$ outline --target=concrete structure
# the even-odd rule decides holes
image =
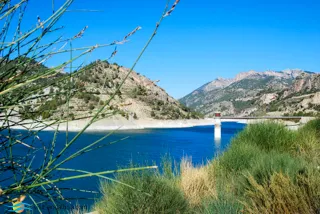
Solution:
[[[221,114],[222,113],[218,112],[216,114],[215,112],[214,128],[214,139],[216,140],[220,140],[221,138]]]

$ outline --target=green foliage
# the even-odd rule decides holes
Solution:
[[[181,181],[183,173],[173,172],[171,162],[163,165],[163,173],[132,173],[119,176],[120,181],[135,186],[135,190],[116,183],[103,185],[104,198],[97,204],[96,209],[102,213],[186,213],[268,213],[272,210],[276,213],[305,213],[309,210],[314,214],[320,207],[319,193],[320,189],[320,173],[318,169],[320,158],[320,140],[319,136],[320,124],[320,119],[308,122],[303,128],[295,132],[287,130],[284,126],[276,123],[264,123],[250,125],[236,137],[232,140],[230,148],[207,166],[209,181],[214,182],[217,190],[216,194],[209,197],[200,196],[202,202],[200,206],[195,206],[185,200],[191,200],[182,194],[180,188],[184,191],[188,191],[178,185]],[[148,190],[152,197],[149,201],[145,194],[138,190]],[[169,203],[173,198],[177,199],[174,204]],[[170,212],[165,210],[169,208]]]
[[[41,113],[42,119],[48,119],[52,114],[49,113],[51,112],[46,111],[44,111]]]
[[[255,103],[252,101],[234,101],[232,102],[235,108],[236,108],[238,112],[240,112],[245,109],[250,107]]]
[[[201,213],[207,214],[211,214],[215,213],[220,214],[234,214],[241,213],[243,206],[238,202],[236,197],[227,197],[223,195],[221,197],[220,195],[217,199],[213,199],[205,201],[203,205],[204,209],[205,210]]]
[[[268,77],[260,79],[251,79],[245,78],[247,79],[243,79],[232,84],[231,83],[231,87],[236,88],[250,89],[255,90],[260,88],[264,88],[267,84],[269,82],[273,80],[274,80],[275,77],[269,76],[271,77]]]
[[[283,151],[288,151],[292,149],[293,144],[295,136],[293,131],[288,130],[286,127],[278,123],[266,122],[267,123],[262,123],[250,125],[243,131],[233,140],[233,144],[246,144],[256,146],[262,150],[267,152],[272,150]]]
[[[239,143],[236,143],[236,141],[233,141],[230,147],[219,159],[219,163],[222,168],[227,171],[232,172],[239,172],[252,168],[261,154],[261,153],[260,149],[256,146],[244,143],[243,144]]]
[[[293,181],[295,181],[298,175],[301,175],[305,173],[307,169],[307,165],[305,161],[301,158],[295,157],[287,153],[280,153],[274,151],[261,155],[256,161],[250,170],[247,171],[248,175],[252,176],[258,184],[262,184],[269,181],[273,173],[282,173],[286,175]]]
[[[318,132],[320,129],[320,119],[311,121],[302,128],[297,131],[290,131],[280,124],[272,123],[263,123],[250,125],[233,140],[229,149],[222,155],[218,158],[216,170],[217,179],[217,183],[221,187],[218,192],[236,196],[236,201],[240,201],[244,205],[244,212],[253,213],[265,213],[265,210],[275,209],[275,213],[288,213],[279,211],[283,209],[294,210],[289,213],[298,213],[302,210],[317,210],[320,206],[320,200],[314,200],[314,193],[313,188],[318,191],[320,185],[316,184],[310,174],[320,163],[320,140]],[[293,206],[300,201],[307,204],[306,207],[300,208]],[[295,202],[291,201],[295,199],[288,197],[291,195],[296,195],[301,198]],[[220,199],[213,199],[210,203],[218,203]],[[227,204],[228,209],[234,207]]]
[[[319,135],[320,137],[320,118],[313,120],[310,121],[306,124],[299,130],[302,132],[312,132]]]
[[[131,93],[131,96],[134,97],[142,96],[146,96],[148,95],[147,90],[144,86],[139,85],[133,89]]]
[[[134,187],[135,189],[129,187],[118,183],[103,183],[101,187],[103,191],[103,199],[97,203],[95,209],[100,213],[120,214],[135,213],[145,214],[154,213],[184,213],[188,212],[188,203],[180,189],[171,181],[163,177],[157,172],[144,172],[140,173],[127,173],[116,176],[119,181]]]

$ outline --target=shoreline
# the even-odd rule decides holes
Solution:
[[[178,120],[162,120],[144,119],[134,120],[118,119],[113,119],[107,118],[109,119],[102,119],[91,124],[86,130],[86,132],[104,131],[123,130],[135,130],[163,128],[188,128],[198,126],[213,126],[215,121],[214,119],[200,119]],[[88,122],[88,119],[82,119],[84,120],[70,121],[68,124],[68,132],[77,132],[82,130]],[[27,130],[27,129],[36,131],[41,129],[41,127],[35,127],[31,125],[26,127],[18,126],[13,126],[12,129],[21,130]],[[243,119],[222,119],[221,122],[235,122],[240,123],[247,124],[247,121]],[[60,123],[58,129],[60,131],[67,131],[67,123]],[[48,127],[42,130],[44,131],[52,131],[56,130],[58,125],[53,125],[50,127]]]
[[[212,118],[198,119],[172,120],[139,119],[138,120],[130,119],[118,118],[114,118],[109,118],[101,119],[95,122],[88,127],[85,132],[109,131],[120,130],[141,130],[145,129],[178,128],[187,128],[199,126],[214,126],[216,120]],[[44,129],[40,126],[36,127],[38,123],[33,125],[29,125],[25,127],[19,126],[14,126],[10,128],[20,130],[29,130],[36,131],[41,129],[45,131],[55,131],[58,127],[58,131],[67,131],[67,123],[62,123],[57,125],[53,125]],[[82,130],[90,120],[88,119],[81,119],[83,120],[70,121],[68,124],[68,132],[77,132]],[[221,122],[232,122],[246,124],[250,124],[262,122],[266,121],[268,119],[221,119]],[[310,118],[306,118],[297,123],[290,121],[286,121],[274,120],[283,124],[288,128],[293,130],[297,130],[300,126],[310,120]],[[49,120],[46,124],[50,124]]]

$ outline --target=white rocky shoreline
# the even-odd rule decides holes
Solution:
[[[178,120],[160,120],[148,119],[130,120],[115,118],[116,119],[106,118],[95,122],[89,126],[86,130],[88,132],[100,131],[123,130],[132,130],[154,128],[184,128],[197,126],[201,126],[214,125],[214,119],[200,119]],[[60,131],[65,131],[67,130],[73,132],[81,131],[86,125],[89,121],[89,119],[84,119],[80,120],[71,121],[67,123],[63,123],[59,124],[58,129]],[[19,129],[26,130],[24,129],[33,130],[37,130],[42,129],[37,122],[33,122],[35,123],[23,127],[21,126],[14,126],[10,128],[15,129]],[[246,120],[234,120],[226,119],[221,122],[233,122],[246,123]],[[57,129],[57,125],[53,125],[42,130],[46,131],[52,131]],[[50,122],[46,122],[46,124],[50,124]]]
[[[100,119],[89,126],[86,130],[86,132],[104,131],[119,130],[132,130],[154,128],[183,128],[199,126],[203,126],[214,125],[215,119],[211,118],[201,119],[175,120],[161,120],[147,119],[129,120],[122,118],[108,118],[104,119]],[[89,121],[89,119],[84,119],[80,120],[71,121],[67,124],[68,123],[63,123],[59,124],[58,129],[60,131],[66,131],[68,128],[68,131],[73,132],[81,131],[86,125]],[[239,123],[248,124],[260,122],[265,121],[265,119],[253,119],[249,120],[245,119],[222,119],[221,122],[235,122]],[[299,123],[297,123],[290,121],[280,121],[290,129],[297,129],[301,124],[306,122],[311,119],[303,120]],[[10,128],[15,129],[19,129],[38,130],[42,127],[37,127],[38,123],[34,122],[27,126],[14,126]],[[57,129],[57,125],[52,125],[42,130],[48,131],[52,131]],[[46,124],[50,124],[50,122],[46,122]]]

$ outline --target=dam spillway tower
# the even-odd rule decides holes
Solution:
[[[219,112],[217,112],[213,115],[215,115],[214,120],[214,138],[217,139],[221,139],[221,113]]]

